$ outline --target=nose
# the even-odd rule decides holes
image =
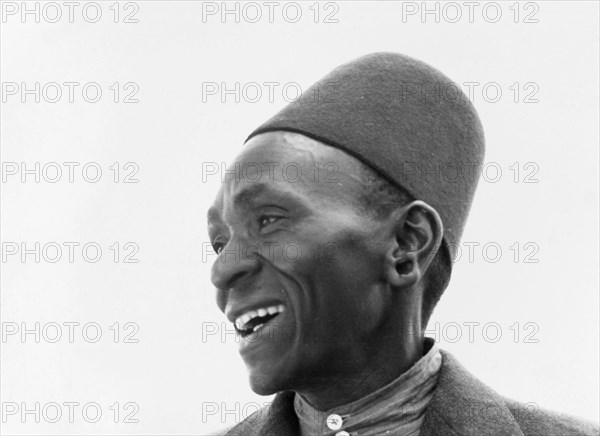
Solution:
[[[227,304],[228,295],[230,290],[235,287],[248,278],[254,275],[260,268],[260,259],[252,249],[252,244],[243,244],[240,242],[232,242],[230,241],[223,249],[214,263],[211,270],[211,280],[217,291],[217,304],[220,310],[224,311]]]

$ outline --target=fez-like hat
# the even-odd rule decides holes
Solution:
[[[446,263],[454,261],[479,177],[479,172],[484,156],[484,134],[477,113],[467,97],[454,82],[437,70],[418,60],[401,54],[384,52],[369,54],[339,66],[309,88],[295,101],[289,104],[250,134],[246,141],[259,134],[277,130],[297,132],[344,151],[365,163],[389,181],[405,190],[416,199],[424,201],[437,210],[441,218],[444,230],[442,249],[446,251]]]

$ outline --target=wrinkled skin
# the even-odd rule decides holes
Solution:
[[[252,138],[229,169],[237,171],[237,176],[229,173],[209,212],[209,232],[212,243],[219,255],[213,266],[211,279],[217,290],[217,304],[231,322],[248,309],[283,303],[286,309],[256,334],[241,339],[240,353],[248,369],[251,387],[258,394],[266,395],[285,390],[293,390],[302,394],[316,407],[324,409],[354,400],[388,383],[410,367],[422,355],[420,318],[422,276],[441,241],[441,224],[436,213],[423,204],[401,207],[388,217],[377,217],[357,207],[359,193],[364,192],[364,183],[357,175],[357,161],[346,153],[295,133],[269,132]]]

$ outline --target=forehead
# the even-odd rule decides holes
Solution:
[[[299,196],[316,204],[321,199],[335,197],[336,201],[348,200],[352,202],[356,193],[364,187],[364,182],[360,176],[360,164],[356,159],[337,149],[297,133],[277,131],[258,135],[250,140],[239,155],[227,168],[221,178],[223,182],[209,213],[209,219],[219,217],[223,212],[224,208],[245,205],[258,197]]]
[[[242,151],[233,163],[229,165],[229,170],[236,169],[235,166],[241,166],[242,172],[245,168],[249,170],[245,175],[249,178],[253,176],[250,172],[255,164],[265,164],[272,162],[274,167],[283,166],[289,167],[317,165],[322,166],[327,163],[334,162],[338,164],[343,163],[346,154],[334,148],[299,133],[276,131],[262,134],[252,138],[244,147]],[[275,175],[281,175],[281,171],[277,171]]]

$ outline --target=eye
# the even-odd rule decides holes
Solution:
[[[278,216],[268,215],[263,215],[259,217],[259,225],[261,229],[281,219],[282,218]]]

